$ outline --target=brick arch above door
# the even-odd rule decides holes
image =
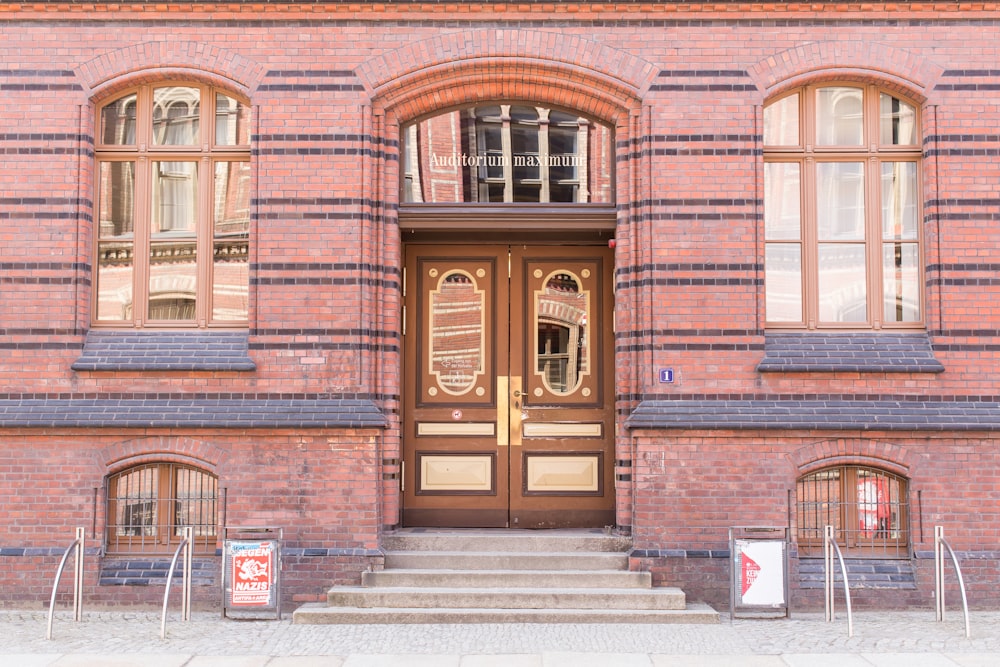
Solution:
[[[372,96],[376,109],[391,113],[395,118],[407,120],[447,108],[501,99],[529,101],[567,108],[612,122],[624,122],[623,114],[639,108],[641,96],[659,72],[657,66],[629,54],[576,36],[562,36],[532,31],[502,31],[451,32],[382,55],[359,66],[355,72]]]

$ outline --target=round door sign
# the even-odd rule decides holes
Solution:
[[[461,419],[463,415],[462,411],[457,409],[452,412],[452,416],[453,420],[457,420],[456,421]]]

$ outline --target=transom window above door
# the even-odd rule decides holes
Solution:
[[[923,325],[921,202],[921,154],[919,114],[915,105],[876,87],[848,83],[808,86],[769,102],[764,109],[764,207],[766,318],[768,327],[809,329],[854,328],[917,328]]]
[[[97,112],[96,145],[96,285],[92,319],[95,326],[246,327],[248,320],[249,284],[248,259],[250,220],[250,105],[230,94],[198,83],[163,83],[142,86],[102,105]]]
[[[401,135],[401,199],[402,203],[612,203],[613,132],[611,127],[574,113],[524,104],[494,104],[445,112],[404,126]]]

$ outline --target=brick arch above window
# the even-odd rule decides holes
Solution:
[[[227,454],[226,450],[210,442],[195,438],[162,436],[133,438],[117,441],[97,452],[97,460],[105,466],[107,474],[114,474],[132,467],[148,463],[165,462],[203,469],[218,475],[218,467],[224,463]]]
[[[788,458],[790,462],[797,470],[797,475],[801,477],[825,468],[842,465],[864,466],[878,468],[903,477],[912,477],[921,457],[911,449],[897,444],[880,440],[847,438],[836,438],[808,444],[789,453]]]
[[[769,55],[748,68],[748,73],[766,98],[772,98],[792,88],[829,79],[850,80],[866,83],[874,83],[884,88],[914,99],[919,103],[926,101],[928,93],[944,72],[944,68],[936,63],[912,52],[875,42],[849,41],[818,41],[797,46],[782,52]]]
[[[265,73],[262,65],[232,51],[196,42],[177,41],[173,42],[151,42],[133,45],[109,52],[84,63],[77,68],[77,74],[94,100],[104,100],[125,89],[160,80],[186,80],[229,89],[236,94],[246,97],[258,86]]]

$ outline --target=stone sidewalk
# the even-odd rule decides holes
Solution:
[[[0,664],[4,667],[368,667],[603,667],[632,666],[849,667],[871,665],[883,667],[1000,666],[1000,612],[972,612],[970,638],[965,638],[963,612],[949,610],[944,622],[935,622],[934,610],[902,612],[866,612],[854,614],[854,637],[848,637],[846,614],[840,610],[834,623],[826,623],[822,614],[795,614],[792,618],[773,620],[725,619],[718,625],[507,624],[431,625],[291,625],[290,614],[283,620],[224,620],[219,613],[195,612],[190,622],[181,622],[179,612],[168,612],[166,639],[160,640],[160,613],[142,611],[85,611],[82,623],[73,622],[71,612],[56,611],[52,640],[45,640],[47,612],[0,610]]]

